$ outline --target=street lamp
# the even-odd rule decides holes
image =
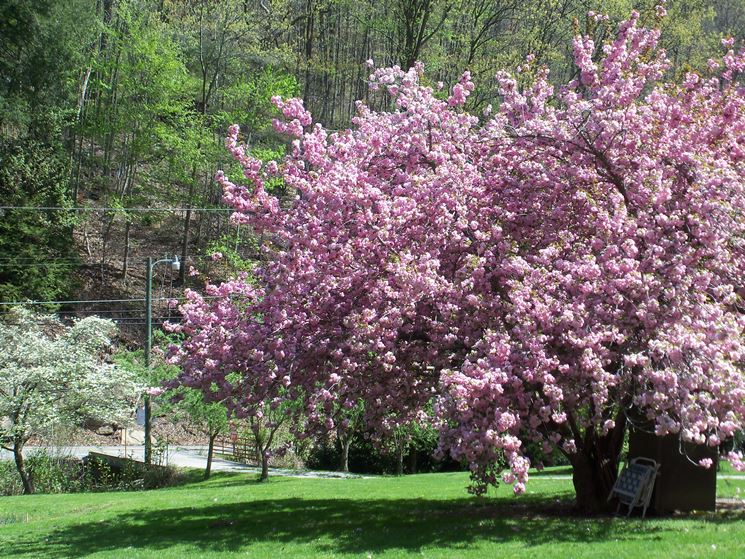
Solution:
[[[172,258],[164,258],[153,262],[153,257],[148,257],[146,267],[146,285],[145,300],[146,322],[145,351],[145,367],[149,372],[152,338],[152,284],[153,268],[160,263],[170,263],[173,271],[178,273],[181,264],[177,255]],[[149,466],[152,462],[151,421],[151,414],[150,395],[146,393],[144,397],[144,426],[145,430],[144,451],[144,463]]]

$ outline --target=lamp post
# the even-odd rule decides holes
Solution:
[[[145,302],[146,324],[145,349],[145,367],[149,372],[152,338],[152,282],[153,268],[160,263],[170,263],[173,271],[177,273],[180,269],[180,262],[177,255],[173,258],[164,258],[154,262],[152,257],[148,257],[146,265],[146,279]],[[151,414],[150,395],[146,393],[144,397],[144,426],[145,430],[144,451],[144,463],[149,466],[152,462],[151,423]]]

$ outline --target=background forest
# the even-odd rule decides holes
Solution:
[[[185,264],[177,274],[164,265],[156,279],[156,323],[172,318],[165,301],[191,280],[189,271],[192,266],[218,279],[232,269],[248,267],[257,254],[250,232],[232,226],[213,177],[218,168],[231,168],[222,142],[229,124],[239,123],[256,156],[268,159],[282,154],[285,142],[271,130],[271,95],[300,96],[316,118],[328,128],[348,127],[356,99],[364,99],[375,109],[387,102],[384,96],[369,97],[367,59],[379,66],[425,64],[429,79],[451,86],[465,68],[470,70],[478,87],[468,102],[471,113],[499,103],[493,76],[499,68],[514,68],[532,52],[558,82],[571,78],[571,35],[592,28],[601,39],[635,6],[647,18],[653,17],[653,2],[582,0],[464,0],[449,2],[438,0],[4,0],[0,7],[0,303],[24,301],[96,300],[102,303],[41,304],[45,309],[78,316],[97,314],[117,321],[133,346],[141,345],[145,258],[177,254]],[[740,0],[689,0],[668,2],[669,17],[663,22],[663,43],[671,56],[675,76],[701,66],[719,49],[721,36],[745,37],[745,4]],[[587,14],[594,10],[609,14],[610,21],[598,23]],[[214,262],[209,256],[217,252],[226,257]]]

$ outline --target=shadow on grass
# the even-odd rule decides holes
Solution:
[[[476,543],[501,543],[518,542],[528,547],[561,542],[587,543],[629,539],[656,540],[675,528],[639,521],[621,521],[611,518],[584,519],[570,516],[568,501],[526,499],[519,504],[469,498],[453,500],[415,499],[317,499],[281,498],[205,506],[133,511],[118,515],[105,521],[76,524],[56,530],[40,541],[29,536],[9,544],[2,552],[12,556],[49,557],[72,557],[119,550],[129,555],[134,552],[166,550],[175,546],[186,546],[202,552],[233,552],[250,549],[253,544],[274,545],[279,553],[283,545],[310,545],[314,553],[342,553],[383,552],[388,550],[417,551],[424,547],[457,550],[472,546]],[[714,522],[742,522],[744,515],[715,518]]]
[[[548,468],[544,470],[540,471],[531,471],[530,473],[531,477],[551,476],[562,475],[566,475],[570,476],[573,474],[573,470],[571,466],[564,466],[562,467],[556,467]]]
[[[197,490],[212,490],[216,488],[233,487],[245,487],[249,485],[261,483],[257,474],[250,473],[220,472],[214,472],[208,480],[204,480],[202,471],[198,471],[198,475],[191,477],[185,483],[173,487],[172,489],[177,490],[182,489],[190,491]]]

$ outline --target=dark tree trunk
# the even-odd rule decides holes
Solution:
[[[417,472],[418,453],[416,450],[412,450],[409,455],[409,461],[408,468],[410,474],[416,474]]]
[[[23,484],[24,494],[33,494],[34,490],[33,481],[26,470],[24,458],[22,453],[23,449],[23,442],[18,441],[14,441],[13,451],[15,463]]]
[[[349,449],[351,441],[351,436],[344,437],[340,437],[341,451],[339,467],[339,471],[344,472],[348,472],[349,470],[348,463]]]
[[[396,475],[401,476],[404,474],[404,454],[405,446],[406,445],[402,444],[397,447],[396,451],[397,455],[397,466]]]
[[[210,434],[209,439],[208,449],[207,462],[204,474],[204,479],[206,480],[210,478],[211,474],[212,460],[213,462],[214,444],[215,440],[219,433],[218,432]]]
[[[125,242],[124,253],[122,271],[122,275],[123,281],[127,279],[129,260],[130,249],[131,227],[131,221],[127,218],[125,229],[125,237],[124,244]]]
[[[265,481],[269,478],[268,467],[268,463],[269,459],[267,450],[261,451],[261,472],[260,476],[259,481]]]
[[[573,467],[573,484],[575,489],[577,506],[580,511],[587,514],[597,514],[608,510],[612,503],[608,503],[608,498],[618,476],[621,451],[626,428],[625,415],[620,413],[616,418],[616,426],[610,433],[604,436],[599,435],[592,431],[587,433],[581,447],[576,454],[570,455],[570,460]]]
[[[584,514],[597,514],[605,511],[609,508],[608,498],[614,482],[618,465],[617,461],[613,464],[608,463],[604,468],[597,461],[583,453],[578,453],[572,457],[573,475],[573,484],[575,489],[577,508]]]
[[[181,242],[181,265],[179,271],[179,284],[182,285],[185,283],[187,266],[186,263],[188,255],[189,241],[189,230],[192,214],[192,208],[195,189],[196,171],[193,171],[192,176],[192,180],[189,187],[187,206]]]

